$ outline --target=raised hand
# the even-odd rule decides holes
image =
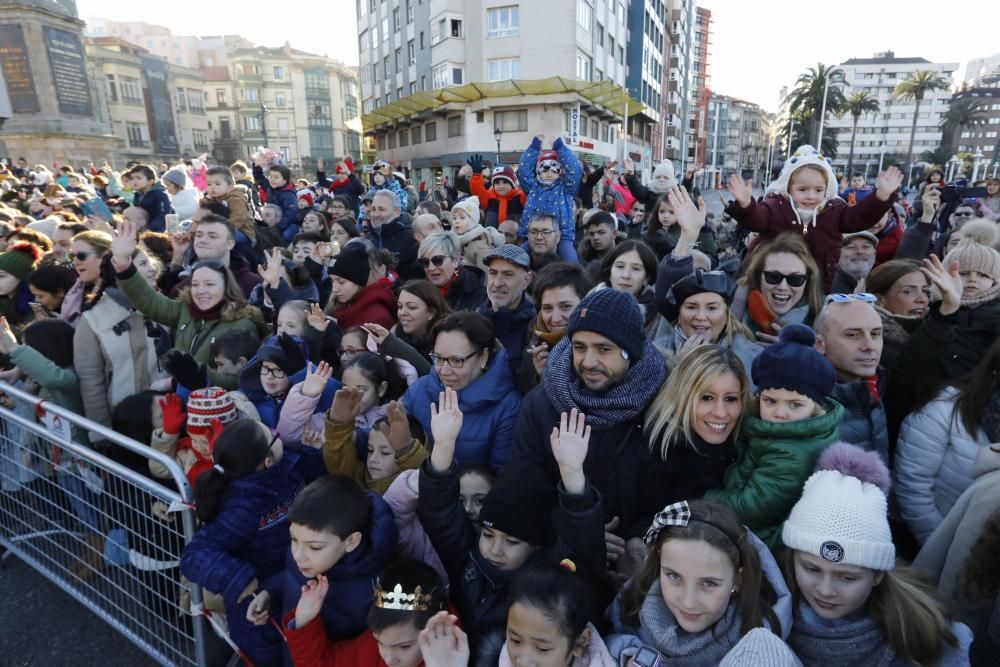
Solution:
[[[162,414],[162,432],[166,435],[178,435],[186,422],[186,417],[182,402],[176,394],[170,393],[161,398],[159,402]]]
[[[320,396],[326,387],[328,382],[332,376],[333,369],[325,361],[321,361],[318,366],[314,366],[311,362],[307,362],[306,367],[306,375],[300,386],[300,390],[303,396],[314,398]]]
[[[727,189],[734,197],[738,205],[742,208],[748,207],[752,199],[752,182],[746,181],[734,172],[727,181]]]
[[[393,450],[397,452],[407,449],[413,442],[404,406],[398,401],[392,401],[386,405],[388,423],[380,425],[380,431],[386,438]]]
[[[377,346],[381,346],[389,335],[389,330],[382,326],[376,323],[365,323],[360,327],[368,333],[370,338],[373,339]]]
[[[940,309],[941,315],[950,315],[957,311],[961,304],[961,299],[963,291],[963,284],[959,274],[959,263],[953,260],[946,269],[941,261],[937,256],[931,255],[928,259],[924,259],[921,270],[924,274],[938,289],[942,297],[942,303]]]
[[[707,337],[703,334],[695,334],[688,338],[677,351],[676,356],[678,360],[682,359],[685,355],[700,346],[709,342]]]
[[[876,180],[876,196],[883,201],[887,201],[890,197],[902,184],[904,179],[904,175],[899,169],[894,166],[890,166],[884,171],[880,172]]]
[[[268,623],[270,616],[269,612],[270,600],[270,594],[266,591],[261,591],[254,596],[247,609],[246,620],[254,625],[260,626]],[[252,582],[256,587],[256,579]]]
[[[309,580],[301,588],[300,598],[295,610],[295,625],[297,629],[301,629],[318,616],[329,588],[328,579],[323,575],[319,575],[314,579]]]
[[[131,258],[137,247],[137,231],[134,223],[126,219],[122,219],[115,233],[115,237],[111,246],[113,257],[121,261],[131,261]]]
[[[279,285],[280,280],[282,276],[283,262],[283,257],[279,248],[276,247],[265,253],[266,261],[266,265],[258,265],[258,272],[261,277],[272,289],[276,289]]]
[[[932,222],[935,218],[941,205],[941,194],[939,188],[935,185],[928,185],[921,196],[922,208],[921,222]]]
[[[361,405],[364,395],[360,389],[349,387],[343,387],[336,392],[331,406],[328,412],[328,416],[331,421],[342,424],[353,423],[357,416],[361,414]]]
[[[706,214],[703,200],[699,199],[700,206],[696,205],[686,190],[675,185],[667,194],[668,199],[682,230],[681,236],[692,243],[696,241],[699,233],[705,223]]]
[[[323,158],[318,158],[317,163],[317,171],[325,171],[325,162]]]
[[[471,176],[474,172],[473,168],[469,163],[463,164],[461,168],[459,169],[458,176],[469,178],[467,177]]]
[[[546,343],[542,342],[537,346],[528,348],[527,350],[531,355],[532,363],[536,373],[540,378],[543,374],[545,366],[550,353],[549,347]]]
[[[17,340],[6,318],[7,317],[0,317],[0,353],[9,354],[17,347]]]
[[[321,430],[316,430],[307,424],[303,430],[301,441],[302,444],[315,448],[320,449],[323,447],[325,440],[324,432]]]
[[[483,166],[483,156],[480,154],[472,154],[467,162],[473,172],[478,173],[482,172]]]
[[[314,303],[309,306],[306,315],[307,325],[321,332],[325,332],[329,325],[330,321],[319,305]]]
[[[634,165],[633,161],[629,158],[625,158],[622,162],[625,173],[629,175],[634,175]]]
[[[439,394],[439,402],[431,405],[431,431],[435,442],[431,458],[432,466],[439,472],[445,472],[450,468],[453,461],[455,445],[463,424],[463,414],[459,407],[459,400],[457,392],[449,387]]]
[[[558,465],[565,489],[568,493],[577,494],[584,493],[586,486],[585,477],[583,473],[583,465],[588,452],[591,429],[585,422],[586,416],[574,407],[569,413],[561,412],[559,428],[553,427],[550,437],[550,443],[554,457]]]
[[[457,624],[458,619],[445,611],[438,613],[428,621],[424,629],[420,632],[418,641],[422,659],[425,667],[468,667],[470,652],[467,636]]]

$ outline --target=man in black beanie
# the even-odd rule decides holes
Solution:
[[[607,531],[608,559],[614,560],[624,553],[624,541],[612,533],[623,532],[639,519],[637,487],[640,454],[648,445],[642,426],[646,409],[665,381],[667,372],[663,357],[645,337],[642,314],[635,297],[625,292],[609,288],[594,292],[585,297],[571,314],[566,335],[551,351],[540,384],[527,394],[522,405],[514,435],[512,460],[532,462],[542,466],[553,480],[558,479],[558,469],[549,446],[548,435],[560,422],[560,415],[576,409],[585,415],[592,432],[583,472],[603,498]]]

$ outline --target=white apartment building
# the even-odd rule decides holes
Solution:
[[[756,104],[740,99],[713,93],[709,101],[706,129],[706,147],[705,162],[700,183],[702,189],[713,188],[723,185],[731,174],[738,173],[744,178],[753,180],[755,184],[760,184],[765,177],[767,153],[769,146],[769,123],[768,114]]]
[[[983,85],[983,79],[996,74],[1000,69],[1000,53],[996,53],[991,55],[970,60],[967,64],[964,77],[964,84],[974,87]]]
[[[696,137],[696,127],[692,127],[692,117],[697,101],[697,92],[694,82],[695,67],[692,51],[694,47],[697,14],[695,0],[669,0],[670,14],[670,47],[668,67],[668,95],[666,120],[662,124],[664,157],[674,161],[676,171],[680,172],[693,156]]]
[[[599,164],[622,151],[620,100],[625,99],[627,24],[626,0],[552,0],[545,2],[502,0],[357,0],[362,111],[366,135],[366,154],[391,160],[417,180],[427,180],[442,175],[442,168],[458,168],[471,153],[482,153],[491,161],[513,162],[536,134],[546,134],[547,143],[576,129],[577,142],[572,146],[584,160]],[[649,165],[648,120],[630,122],[629,153],[637,163]],[[589,95],[551,79],[558,76],[572,82],[605,82]],[[641,103],[633,99],[629,115],[642,111]]]
[[[838,66],[844,73],[844,82],[841,88],[846,98],[856,91],[867,91],[879,101],[882,110],[878,114],[862,116],[858,123],[853,162],[854,168],[860,171],[868,170],[869,177],[875,174],[885,154],[907,154],[915,101],[899,101],[893,95],[896,85],[918,70],[932,70],[951,82],[959,63],[933,63],[921,57],[898,58],[891,52],[877,53],[873,58],[849,59]],[[913,148],[914,162],[918,161],[921,153],[938,147],[942,140],[942,132],[939,126],[942,114],[947,110],[952,93],[950,89],[931,91],[921,102]],[[828,127],[837,128],[838,156],[833,162],[836,168],[846,166],[850,145],[853,120],[849,113],[840,118],[830,116],[826,122]]]

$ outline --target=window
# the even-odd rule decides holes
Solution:
[[[420,81],[420,89],[422,90],[426,90],[427,86],[426,75],[422,75]]]
[[[314,102],[310,101],[307,108],[308,118],[308,123],[310,127],[332,127],[332,118],[331,105],[327,102]]]
[[[519,58],[509,58],[507,59],[490,60],[488,63],[488,82],[501,81],[511,79],[516,79],[520,77]]]
[[[592,62],[591,58],[578,52],[576,60],[576,78],[583,81],[590,81],[592,72]]]
[[[459,67],[454,67],[451,69],[452,77],[452,84],[459,85],[463,84],[464,72],[463,68]]]
[[[223,107],[227,105],[226,98],[226,89],[216,89],[216,100],[218,106]]]
[[[391,132],[387,134],[387,147],[390,149],[394,149],[396,146],[396,132]]]
[[[126,122],[126,128],[129,146],[132,147],[141,147],[148,146],[149,140],[148,129],[145,124],[130,122]]]
[[[402,98],[403,96],[403,88],[401,87],[397,87],[396,92],[396,99],[398,100]]]
[[[450,31],[451,37],[459,38],[463,36],[462,29],[462,21],[458,19],[452,19],[450,22]]]
[[[182,113],[187,111],[186,96],[186,91],[182,88],[178,88],[175,93],[175,104],[177,113]]]
[[[388,17],[382,19],[381,26],[381,34],[383,43],[387,43],[389,38],[389,32]]]
[[[432,77],[432,86],[434,90],[449,85],[448,76],[448,63],[443,63],[433,68],[431,73]]]
[[[130,77],[120,76],[120,86],[121,98],[124,103],[132,105],[143,106],[143,101],[141,88],[138,78]]]
[[[392,19],[393,17],[393,26],[394,32],[400,32],[400,16],[399,9],[397,8],[393,10]]]
[[[589,136],[595,139],[599,139],[600,135],[599,128],[599,121],[596,119],[591,119],[590,124],[591,130]]]
[[[227,116],[219,119],[219,129],[220,139],[227,140],[231,139],[232,135],[230,120]]]
[[[608,55],[613,58],[615,54],[615,47],[616,43],[613,36],[609,35],[608,38]]]
[[[196,130],[192,130],[192,135],[194,148],[198,150],[203,150],[209,148],[207,131],[194,129]]]
[[[515,36],[519,35],[519,8],[516,6],[502,7],[487,9],[487,28],[488,26],[487,38],[499,38]]]
[[[418,125],[411,128],[410,133],[410,139],[412,144],[414,145],[422,143],[422,126]]]
[[[388,78],[390,74],[390,59],[388,55],[383,58],[383,66],[384,78]]]
[[[596,29],[595,38],[597,46],[603,47],[604,43],[604,28],[602,24],[596,23]]]
[[[258,116],[252,115],[243,115],[244,129],[248,131],[259,131],[261,128],[260,120],[262,119]]]
[[[585,30],[590,32],[593,21],[593,7],[588,0],[577,0],[577,22]]]
[[[463,132],[464,120],[463,116],[454,116],[448,118],[448,137],[455,137],[462,136]]]
[[[284,93],[275,93],[275,107],[286,107],[286,97]]]
[[[284,72],[282,66],[273,66],[273,76],[274,80],[278,81],[282,81],[284,78]]]
[[[254,75],[259,74],[259,70],[257,64],[242,64],[241,67],[241,73],[245,75]]]
[[[414,19],[413,18],[414,14],[413,11],[412,0],[406,0],[406,19],[408,23],[412,23]]]
[[[398,133],[398,144],[400,148],[405,147],[409,145],[409,132],[405,129],[401,129]]]
[[[408,61],[410,65],[414,65],[416,60],[415,57],[415,43],[412,39],[408,41]]]
[[[279,118],[277,122],[277,130],[279,134],[287,134],[289,130],[289,124],[287,118]]]
[[[422,30],[419,34],[419,45],[421,49],[425,49],[424,33]]]
[[[428,122],[424,127],[424,132],[425,142],[431,142],[436,141],[436,122]]]
[[[290,161],[290,146],[280,146],[279,151],[283,156],[286,164]]]
[[[259,102],[259,90],[255,88],[246,88],[242,90],[243,96],[244,101],[249,102]]]
[[[196,114],[205,114],[204,101],[204,92],[198,89],[187,89],[187,104],[191,113]]]
[[[395,72],[399,73],[401,70],[402,61],[401,48],[397,48],[395,51]]]
[[[117,88],[114,75],[110,74],[106,76],[107,83],[109,100],[112,102],[118,102],[118,97]]]
[[[416,91],[416,82],[415,82],[410,81],[408,85],[408,93],[409,95],[413,95]]]
[[[494,113],[495,126],[505,132],[514,132],[527,131],[527,110],[514,110],[512,111],[498,111]]]

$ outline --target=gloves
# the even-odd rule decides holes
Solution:
[[[179,435],[186,422],[186,416],[182,402],[176,394],[170,393],[159,400],[159,404],[162,412],[162,430],[165,435]]]
[[[307,359],[301,347],[292,336],[282,333],[278,338],[278,342],[284,353],[285,359],[284,369],[289,376],[306,367]]]
[[[182,386],[191,391],[207,387],[207,373],[204,365],[199,366],[193,357],[176,349],[172,349],[162,358],[162,365],[165,371],[175,379],[178,385]]]
[[[483,167],[483,158],[481,154],[472,154],[467,161],[474,173],[478,174],[482,171]]]

